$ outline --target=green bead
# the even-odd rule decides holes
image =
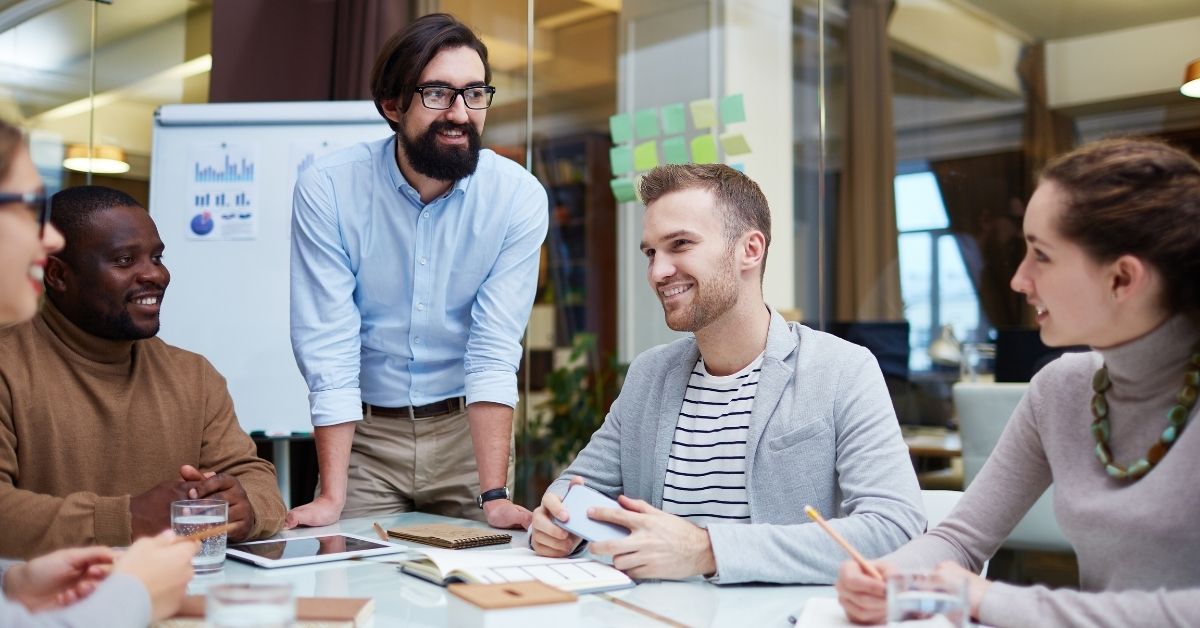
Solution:
[[[1105,398],[1102,394],[1098,394],[1093,397],[1091,405],[1091,409],[1094,417],[1098,419],[1106,418],[1108,414],[1108,406]]]
[[[1181,426],[1187,421],[1187,408],[1181,405],[1175,405],[1167,413],[1167,418],[1171,426]]]
[[[1125,470],[1120,467],[1116,465],[1110,464],[1106,464],[1105,469],[1108,475],[1114,478],[1123,479],[1127,474]]]
[[[1162,443],[1173,443],[1177,436],[1178,430],[1177,426],[1171,425],[1166,428],[1162,433],[1161,438]]]
[[[1198,390],[1197,386],[1185,386],[1180,392],[1177,398],[1179,404],[1186,407],[1190,407],[1195,404],[1197,398]]]
[[[1186,373],[1184,381],[1186,386],[1191,386],[1196,387],[1200,386],[1200,370],[1191,370]]]
[[[1106,367],[1102,367],[1096,371],[1093,377],[1092,386],[1093,390],[1098,393],[1102,393],[1108,390],[1111,386]]]
[[[1099,419],[1091,425],[1091,430],[1094,438],[1099,442],[1108,442],[1110,435],[1110,429],[1108,419]]]
[[[1103,465],[1108,465],[1112,462],[1109,453],[1108,455],[1107,449],[1103,443],[1098,443],[1095,450],[1097,457]]]
[[[1148,472],[1151,466],[1149,462],[1144,458],[1137,461],[1128,468],[1127,471],[1128,476],[1136,479]]]

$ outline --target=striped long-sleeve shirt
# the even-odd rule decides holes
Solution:
[[[750,514],[746,488],[746,445],[750,419],[763,358],[761,353],[754,361],[739,372],[726,376],[715,376],[708,373],[702,359],[698,360],[690,378],[678,420],[668,462],[663,498],[664,511],[684,517],[694,524],[750,522]]]

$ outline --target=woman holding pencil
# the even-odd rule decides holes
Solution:
[[[122,554],[106,547],[68,548],[22,563],[0,560],[0,626],[15,628],[45,626],[143,626],[170,615],[178,608],[192,574],[191,559],[197,548],[195,542],[178,542],[169,531],[157,537],[139,540]],[[0,328],[30,319],[36,312],[41,291],[41,273],[46,257],[62,248],[64,239],[51,224],[40,178],[18,129],[0,120]],[[0,416],[0,438],[4,438],[5,417]],[[11,480],[0,475],[0,481]]]
[[[1042,341],[1051,346],[1088,344],[1094,352],[1065,355],[1037,373],[987,462],[952,513],[941,525],[871,565],[885,576],[898,570],[929,569],[967,579],[971,617],[994,626],[1200,626],[1200,427],[1185,428],[1197,421],[1196,400],[1200,377],[1200,164],[1184,153],[1151,140],[1114,139],[1084,146],[1049,163],[1023,217],[1027,253],[1010,284],[1035,308]],[[1017,586],[985,580],[977,574],[1024,514],[1053,481],[1057,521],[1079,557],[1079,591]],[[882,622],[886,611],[885,585],[853,561],[842,565],[836,587],[847,617],[859,623]]]

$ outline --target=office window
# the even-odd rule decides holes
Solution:
[[[910,324],[910,371],[926,371],[933,367],[926,348],[942,326],[950,324],[959,340],[986,335],[986,320],[981,311],[978,294],[968,274],[965,256],[978,254],[972,239],[956,234],[950,230],[950,223],[935,176],[927,168],[923,167],[898,175],[894,181],[899,247],[901,291],[906,317]]]

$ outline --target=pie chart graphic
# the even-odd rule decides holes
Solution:
[[[210,212],[205,211],[195,215],[191,221],[190,228],[196,235],[201,236],[207,235],[213,231],[215,224]]]

